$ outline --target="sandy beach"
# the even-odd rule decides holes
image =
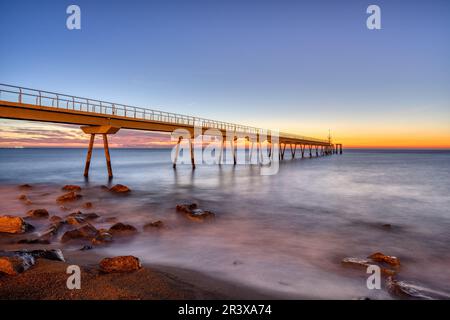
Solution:
[[[69,300],[73,299],[80,300],[112,300],[123,299],[127,300],[206,299],[284,299],[289,297],[263,292],[238,284],[212,278],[202,273],[180,268],[160,266],[143,265],[141,269],[134,272],[105,274],[99,270],[98,263],[102,258],[92,253],[74,253],[66,255],[66,262],[53,261],[40,258],[32,268],[16,276],[0,275],[0,299],[5,300]],[[65,284],[69,276],[66,272],[67,267],[72,264],[81,266],[81,276],[82,286],[80,290],[69,290]]]

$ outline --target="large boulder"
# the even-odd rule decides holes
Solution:
[[[194,203],[190,204],[177,205],[176,210],[181,213],[187,218],[190,220],[198,222],[203,222],[209,220],[211,220],[215,218],[215,214],[212,212],[200,209],[197,204]]]
[[[57,198],[57,202],[61,203],[66,202],[76,201],[77,200],[81,198],[82,196],[78,194],[77,193],[72,191],[62,195]]]
[[[108,190],[115,193],[127,193],[131,191],[127,186],[119,184],[117,184],[115,185]]]
[[[20,217],[14,216],[7,215],[3,216],[0,216],[0,233],[20,234],[31,230],[34,229],[31,225],[27,223]]]
[[[142,267],[139,259],[133,256],[117,256],[119,257],[107,258],[103,259],[100,263],[100,270],[105,273],[120,273],[137,271]]]
[[[81,191],[81,187],[77,185],[66,185],[61,189],[64,191],[70,192],[74,191],[75,192],[79,192]]]
[[[68,217],[73,217],[80,218],[86,220],[93,220],[99,218],[99,215],[95,213],[83,213],[80,211],[76,211],[78,212],[74,212],[68,215]]]
[[[28,217],[33,218],[48,218],[49,216],[49,214],[47,210],[45,209],[33,209],[35,210],[30,210],[26,213]]]

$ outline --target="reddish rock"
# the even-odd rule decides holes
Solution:
[[[111,242],[113,241],[113,237],[110,233],[105,230],[101,230],[97,236],[91,240],[92,244],[97,245],[99,245]]]
[[[65,223],[62,221],[59,221],[52,223],[45,231],[41,233],[40,238],[48,240],[54,236],[57,235],[58,232],[63,225]]]
[[[127,193],[131,191],[127,186],[119,184],[116,184],[116,185],[109,189],[109,191],[117,193]]]
[[[151,222],[144,225],[143,229],[146,231],[150,230],[159,229],[163,228],[164,226],[163,222],[158,220],[158,221]]]
[[[77,185],[66,185],[61,189],[64,191],[70,192],[74,191],[75,192],[79,192],[81,191],[81,187]]]
[[[29,184],[23,184],[18,187],[21,189],[27,190],[32,188],[33,187]]]
[[[30,210],[26,213],[28,217],[35,218],[47,218],[49,215],[48,211],[45,209],[33,209],[35,210]]]
[[[27,223],[20,217],[5,215],[7,216],[0,216],[0,233],[5,233],[18,234],[26,232],[31,230],[34,229],[31,225]]]
[[[375,264],[371,261],[365,259],[361,259],[357,258],[348,257],[343,259],[341,262],[344,265],[346,265],[359,268],[366,269],[371,265]],[[396,271],[390,269],[384,268],[379,266],[380,268],[381,273],[388,276],[396,275]]]
[[[29,199],[25,194],[23,194],[19,196],[19,200],[23,201],[26,205],[31,205],[32,203]]]
[[[65,232],[61,239],[63,243],[76,239],[89,239],[95,238],[98,234],[98,230],[90,224],[87,224],[83,226],[83,227]]]
[[[93,206],[94,205],[90,202],[87,202],[83,204],[83,208],[88,209],[92,208]]]
[[[81,211],[77,211],[79,212],[76,212],[69,214],[69,217],[74,217],[81,218],[87,220],[93,220],[99,218],[99,215],[95,213],[82,213]]]
[[[142,267],[139,259],[133,256],[117,256],[119,257],[107,258],[103,259],[100,263],[100,271],[107,273],[114,273],[118,272],[120,273],[127,272],[131,272],[139,270]]]
[[[35,264],[34,258],[30,255],[26,257],[24,256],[18,256],[12,255],[14,256],[0,256],[0,273],[9,275],[14,276],[25,271]]]
[[[60,217],[58,216],[51,216],[49,220],[54,223],[61,222],[64,220]]]
[[[66,218],[65,222],[70,225],[78,225],[83,224],[85,223],[85,219],[81,218],[83,217],[74,216],[70,216]]]
[[[137,231],[137,230],[134,226],[126,224],[120,223],[121,222],[114,224],[108,231],[111,235],[120,234],[118,235],[125,234],[136,233]]]
[[[388,264],[394,266],[400,266],[400,261],[397,257],[393,256],[387,256],[380,252],[376,252],[368,257],[374,261],[387,263]]]
[[[75,201],[83,197],[75,192],[69,192],[65,194],[60,196],[57,198],[57,202],[66,202]]]

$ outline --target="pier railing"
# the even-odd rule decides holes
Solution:
[[[211,128],[251,134],[257,134],[261,132],[266,132],[270,133],[270,130],[260,128],[213,120],[157,110],[132,106],[116,103],[52,92],[4,84],[0,84],[0,100],[12,102],[17,102],[20,104],[29,104],[37,106],[50,107],[59,109],[89,112],[105,115],[120,116],[138,120],[143,120],[154,121],[186,126],[201,126],[204,128]],[[327,140],[313,138],[299,135],[279,132],[280,137],[296,139],[327,144]]]

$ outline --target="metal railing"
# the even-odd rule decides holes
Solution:
[[[31,104],[36,106],[49,107],[68,110],[90,112],[103,115],[120,116],[133,119],[153,121],[177,125],[192,126],[200,126],[203,128],[213,128],[227,131],[252,134],[257,134],[261,132],[265,132],[270,133],[270,130],[214,120],[167,112],[146,108],[137,107],[93,99],[63,94],[42,90],[33,89],[5,84],[0,84],[0,100],[25,104]],[[283,133],[279,132],[280,137],[303,140],[321,143],[327,143],[327,140],[313,138],[294,134]]]

